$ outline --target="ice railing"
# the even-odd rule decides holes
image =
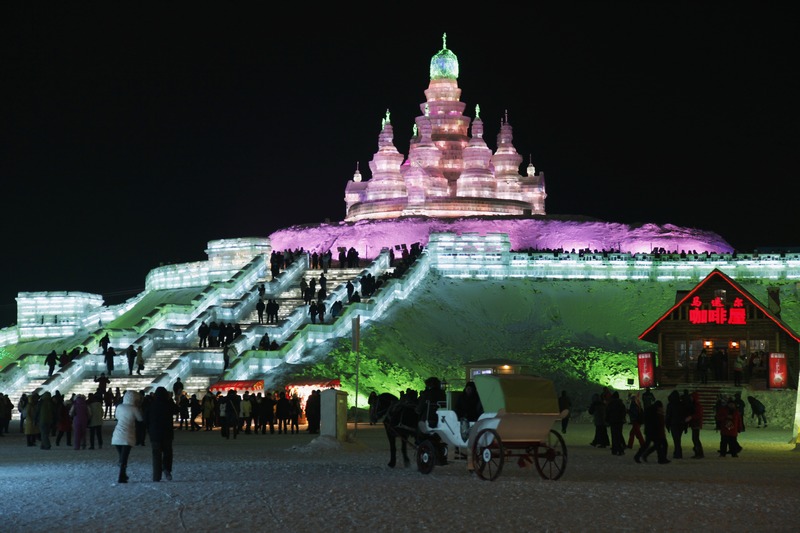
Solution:
[[[254,305],[258,294],[253,289],[266,272],[266,264],[257,257],[224,282],[214,282],[206,288],[189,304],[164,304],[155,308],[131,328],[102,328],[90,334],[80,343],[92,352],[97,351],[100,337],[106,332],[111,336],[113,346],[142,345],[146,360],[156,349],[184,346],[193,342],[197,337],[197,330],[201,322],[216,320],[235,321],[248,314]],[[97,370],[97,360],[103,360],[92,353],[88,356],[80,357],[59,370],[41,385],[40,391],[69,390],[81,379]],[[4,390],[17,390],[33,379],[41,379],[35,375],[43,369],[44,354],[25,354],[0,372],[0,382]],[[307,267],[307,258],[300,257],[296,260],[275,279],[265,285],[271,290],[279,293],[294,284]],[[124,354],[118,353],[116,363],[124,367]],[[182,328],[170,328],[173,323],[189,324]],[[208,353],[193,356],[195,360]]]
[[[656,281],[699,281],[715,269],[723,270],[731,279],[800,280],[800,253],[768,254],[655,254],[606,252],[602,253],[570,253],[559,251],[511,251],[508,235],[499,233],[483,235],[469,233],[457,234],[431,234],[427,249],[431,259],[431,268],[446,277],[489,279],[521,278],[567,280],[633,280]]]
[[[358,317],[362,326],[381,317],[393,302],[406,299],[429,273],[430,259],[424,251],[400,278],[388,278],[371,297],[361,302],[350,303],[344,306],[341,314],[326,324],[309,324],[306,307],[301,306],[293,313],[296,317],[277,329],[272,329],[277,337],[288,337],[278,351],[244,350],[225,375],[224,379],[230,380],[249,379],[265,379],[265,387],[271,371],[283,364],[297,364],[316,346],[333,339],[344,338],[352,335],[353,319]],[[390,268],[388,250],[384,250],[369,267],[353,282],[357,290],[361,290],[358,280],[369,271],[376,278]],[[326,298],[326,308],[330,309],[330,305],[337,300],[347,301],[346,289],[340,286]]]

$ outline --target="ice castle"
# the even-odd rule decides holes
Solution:
[[[460,102],[457,57],[445,45],[431,60],[429,85],[414,126],[407,158],[394,148],[392,118],[387,111],[378,138],[378,149],[370,163],[371,179],[363,179],[359,170],[346,185],[344,220],[284,228],[267,236],[209,241],[206,261],[157,267],[147,275],[144,292],[119,305],[105,305],[101,295],[59,291],[18,293],[17,325],[0,330],[0,391],[14,395],[33,390],[87,391],[94,387],[91,376],[103,370],[102,358],[96,356],[100,337],[109,332],[114,346],[142,345],[147,362],[147,375],[130,377],[125,386],[148,391],[182,377],[192,389],[203,390],[218,380],[268,379],[277,369],[297,363],[329,340],[350,336],[356,316],[361,324],[380,319],[393,302],[411,297],[420,281],[432,273],[451,278],[502,279],[507,277],[559,280],[587,280],[698,281],[718,267],[735,279],[800,280],[800,254],[737,254],[723,238],[713,232],[669,225],[632,225],[545,214],[545,175],[529,164],[525,176],[518,171],[523,159],[515,150],[508,116],[502,117],[495,152],[487,146],[478,106],[472,119],[463,114],[467,104]],[[337,300],[347,301],[345,284],[350,279],[359,291],[362,275],[383,276],[397,269],[392,257],[418,243],[425,252],[402,276],[392,277],[368,300],[346,305],[341,315],[323,324],[311,324],[297,289],[301,279],[322,273],[311,266],[308,253],[356,249],[361,259],[358,268],[337,268],[325,301],[328,308]],[[194,348],[200,323],[218,321],[241,323],[243,332],[233,343],[234,362],[224,373],[221,350]],[[267,295],[282,302],[279,324],[259,324],[253,314],[260,284]],[[48,377],[43,361],[50,349],[68,350],[85,346],[91,355],[78,358]],[[299,250],[305,251],[273,277],[269,269],[272,251]],[[259,340],[266,332],[281,345],[277,351],[258,350]]]

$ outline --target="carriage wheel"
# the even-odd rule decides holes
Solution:
[[[429,440],[422,441],[417,448],[416,459],[418,469],[421,474],[430,474],[433,470],[436,463],[436,450],[433,442]]]
[[[505,459],[505,451],[504,446],[497,432],[494,429],[488,428],[480,431],[477,435],[474,441],[472,453],[473,459],[473,464],[478,475],[485,480],[494,481],[501,473]]]
[[[550,430],[546,442],[541,443],[535,449],[535,461],[536,469],[543,478],[553,480],[559,479],[564,473],[567,463],[567,451],[565,443],[561,434],[554,430]]]

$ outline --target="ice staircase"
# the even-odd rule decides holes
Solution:
[[[274,298],[279,305],[278,323],[285,319],[299,307],[305,305],[300,290],[300,284],[299,279],[297,285],[276,295],[266,294],[267,299]],[[329,268],[325,276],[327,280],[327,293],[331,294],[335,289],[346,284],[348,280],[352,281],[358,291],[359,284],[359,276],[363,269],[358,268]],[[316,291],[320,290],[319,279],[323,273],[323,269],[307,269],[302,277],[308,282],[313,278],[317,280]],[[245,322],[250,325],[258,325],[258,314],[254,307]],[[330,309],[326,309],[325,319],[330,321]],[[264,324],[269,328],[275,328],[278,324]],[[266,323],[266,312],[264,319]],[[348,303],[344,300],[343,304]]]
[[[170,348],[156,350],[153,354],[145,358],[145,368],[141,375],[137,374],[135,366],[133,375],[129,375],[127,364],[121,365],[115,364],[114,372],[109,376],[110,380],[108,387],[114,392],[118,387],[120,391],[131,390],[141,391],[149,387],[156,378],[179,357],[187,350]],[[203,371],[194,370],[190,375],[182,377],[184,388],[189,394],[203,392],[214,382],[218,380],[222,372],[221,364],[217,370]],[[94,379],[100,374],[89,376],[79,381],[68,393],[82,394],[87,395],[97,390],[97,384]],[[199,350],[203,352],[213,350]]]
[[[210,385],[223,378],[221,347],[197,348],[196,337],[189,336],[184,347],[175,347],[157,348],[155,352],[145,357],[145,369],[140,377],[134,368],[134,374],[129,376],[126,359],[118,355],[109,386],[112,390],[145,390],[184,354],[191,354],[192,358],[203,361],[203,365],[192,365],[191,372],[181,376],[188,394],[196,393],[201,397]],[[265,277],[259,278],[249,292],[257,293],[259,285],[263,284],[267,290],[265,298],[275,298],[280,305],[277,324],[258,324],[258,316],[254,305],[238,323],[243,331],[256,329],[269,332],[278,329],[286,319],[300,307],[306,307],[300,292],[300,279],[305,278],[308,283],[313,276],[317,281],[317,291],[319,287],[319,278],[323,273],[323,269],[306,269],[293,285],[277,293],[269,293],[271,275],[268,271]],[[360,290],[360,277],[365,271],[361,268],[329,268],[326,274],[328,295],[338,288],[343,289],[348,281],[352,282],[356,290]],[[85,377],[69,390],[69,394],[88,394],[96,391],[97,385],[93,375]],[[224,300],[219,303],[219,308],[230,311],[243,304],[241,299]],[[191,324],[174,323],[169,325],[169,330],[177,332],[191,330]],[[330,321],[329,308],[326,312],[326,322]],[[306,322],[310,322],[310,317],[306,317]]]
[[[307,263],[294,263],[274,281],[265,269],[256,273],[253,262],[225,282],[216,282],[208,287],[197,300],[198,304],[191,308],[179,303],[173,309],[167,305],[167,320],[153,321],[149,315],[142,322],[153,322],[147,329],[127,328],[112,332],[113,343],[122,346],[130,343],[144,348],[145,368],[142,375],[129,375],[125,355],[118,354],[109,385],[111,389],[152,391],[157,386],[171,387],[176,377],[180,376],[188,393],[201,393],[220,379],[247,379],[267,373],[277,364],[296,361],[311,346],[330,338],[349,334],[351,320],[332,321],[327,309],[325,323],[311,326],[309,316],[299,290],[301,278],[319,278],[322,269],[306,269]],[[386,254],[382,254],[376,260],[360,268],[329,268],[326,275],[329,308],[336,299],[346,304],[343,311],[345,318],[357,312],[365,322],[380,316],[394,300],[406,297],[429,272],[430,261],[425,255],[400,279],[394,279],[373,298],[349,306],[344,285],[351,279],[356,291],[361,291],[360,279],[368,272],[377,279],[390,268]],[[49,378],[40,354],[31,354],[32,364],[17,364],[3,376],[6,392],[15,400],[24,392],[43,389],[60,392],[67,398],[74,393],[87,394],[95,392],[98,386],[93,378],[106,370],[102,355],[96,352],[72,362]],[[202,349],[197,347],[197,328],[201,321],[208,321],[217,316],[240,324],[244,334],[239,343],[233,343],[237,351],[234,357],[249,353],[245,359],[236,359],[223,377],[222,349],[218,347]],[[276,298],[280,304],[278,324],[259,325],[255,308],[258,286],[264,283],[267,298]],[[250,349],[266,331],[272,331],[282,346],[280,352],[272,352],[265,358]],[[230,295],[214,300],[215,293]],[[160,307],[152,313],[164,313]]]

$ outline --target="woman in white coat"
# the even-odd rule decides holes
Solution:
[[[111,444],[116,447],[119,457],[119,483],[127,483],[128,479],[126,471],[129,454],[131,449],[136,443],[136,421],[144,421],[143,414],[140,408],[139,395],[136,391],[128,390],[124,392],[122,403],[117,406],[115,415],[117,423],[113,432]]]

